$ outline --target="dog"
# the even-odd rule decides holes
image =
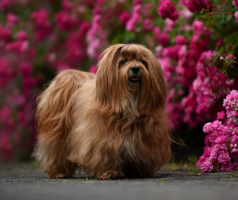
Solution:
[[[88,177],[93,177],[100,180],[128,178],[135,178],[152,177],[164,164],[168,162],[171,156],[170,141],[171,138],[169,132],[165,108],[167,89],[162,69],[157,59],[152,52],[142,45],[136,44],[119,44],[108,47],[102,54],[99,59],[97,75],[72,69],[62,71],[55,77],[49,86],[37,99],[36,119],[38,134],[38,140],[33,155],[40,164],[42,169],[48,174],[49,178],[68,178],[73,176],[77,167],[84,170]]]

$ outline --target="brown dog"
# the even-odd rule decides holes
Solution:
[[[38,105],[36,116],[38,127],[38,141],[33,155],[40,163],[42,168],[49,176],[49,178],[60,178],[73,176],[77,167],[84,169],[88,176],[100,179],[105,179],[143,177],[153,176],[156,171],[170,159],[170,138],[167,125],[165,109],[166,93],[166,86],[162,69],[157,59],[148,49],[141,45],[132,44],[128,45],[117,44],[110,47],[103,52],[99,62],[97,76],[93,74],[74,70],[66,70],[58,74],[47,89],[40,96],[37,100]]]

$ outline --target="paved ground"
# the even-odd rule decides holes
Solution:
[[[210,199],[208,200],[223,199],[238,199],[238,172],[228,172],[203,174],[195,170],[183,169],[173,169],[163,168],[155,177],[148,179],[131,179],[102,181],[90,179],[88,179],[83,175],[77,174],[75,178],[71,179],[47,179],[47,176],[37,168],[36,164],[9,164],[7,165],[0,165],[0,200],[7,200],[11,199],[20,200],[30,200],[47,199],[68,200],[72,199],[83,200],[92,200],[90,199],[105,200],[109,199],[116,200],[122,199],[129,200],[134,199],[139,200],[150,199],[161,200],[166,199],[184,200],[186,199],[199,200]]]

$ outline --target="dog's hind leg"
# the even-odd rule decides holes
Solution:
[[[68,152],[67,151],[66,142],[52,141],[39,140],[35,148],[35,150],[33,156],[36,157],[37,161],[39,161],[42,169],[47,173],[49,178],[69,178],[73,176],[77,167],[77,164],[73,163],[67,159]]]
[[[38,97],[37,102],[36,123],[37,121],[38,140],[37,145],[34,151],[33,155],[40,164],[43,169],[49,176],[49,178],[65,177],[69,177],[73,175],[77,165],[68,160],[67,158],[69,154],[69,145],[67,141],[68,136],[71,130],[73,125],[72,116],[72,109],[74,105],[78,90],[84,83],[88,79],[94,78],[95,75],[74,70],[65,70],[57,75],[48,88]]]

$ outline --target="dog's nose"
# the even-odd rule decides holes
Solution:
[[[132,72],[134,73],[138,73],[140,69],[138,66],[134,66],[132,67],[131,68]]]

